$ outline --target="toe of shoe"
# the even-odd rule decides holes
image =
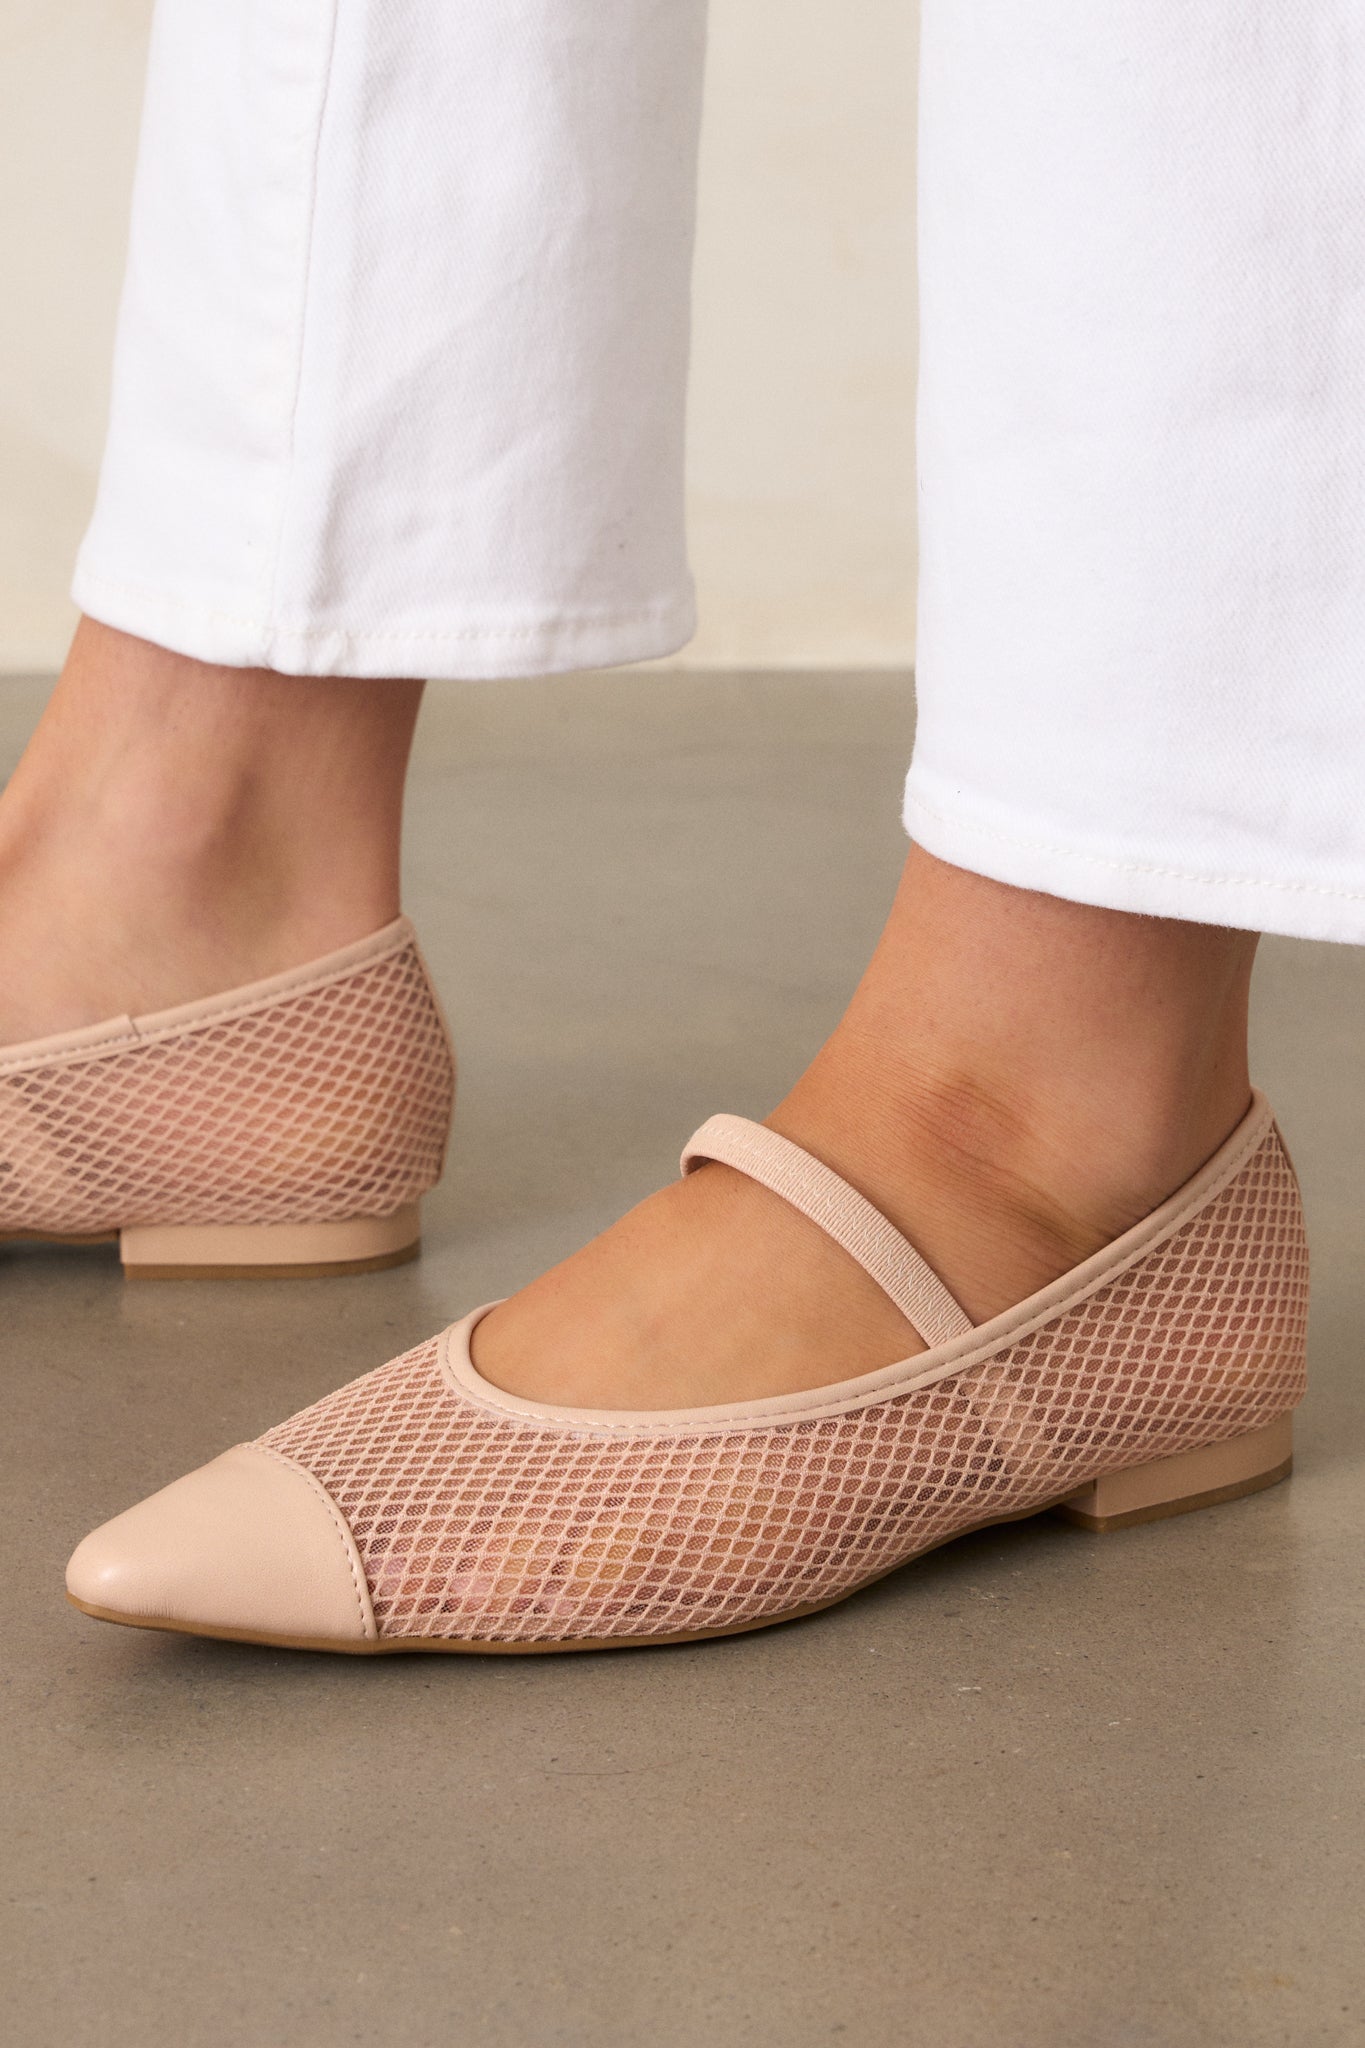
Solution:
[[[327,1492],[301,1465],[259,1444],[241,1444],[98,1528],[79,1545],[67,1568],[67,1590],[77,1605],[106,1619],[204,1633],[319,1647],[362,1648],[377,1636],[364,1572],[347,1522]]]

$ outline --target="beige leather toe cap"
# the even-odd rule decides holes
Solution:
[[[297,1463],[260,1445],[243,1443],[98,1528],[79,1545],[67,1568],[67,1591],[82,1605],[112,1619],[304,1644],[360,1643],[377,1637],[365,1576],[346,1521],[323,1487]]]

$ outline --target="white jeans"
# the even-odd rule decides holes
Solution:
[[[940,857],[1008,882],[1121,909],[1355,941],[1365,939],[1365,11],[1356,0],[1030,0],[925,0],[920,201],[922,294],[920,723],[905,804],[909,831]],[[107,454],[74,594],[93,616],[204,659],[307,673],[500,677],[622,662],[673,650],[693,628],[682,519],[682,436],[705,0],[159,0]]]

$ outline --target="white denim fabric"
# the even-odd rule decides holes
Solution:
[[[1365,940],[1365,9],[1355,0],[1031,0],[924,0],[920,206],[922,271],[920,717],[904,812],[912,835],[941,857],[1007,882],[1120,909],[1351,941]],[[683,415],[705,0],[159,0],[106,464],[74,594],[92,616],[209,660],[309,673],[502,677],[627,661],[676,649],[694,624],[682,524]]]
[[[1365,7],[1356,0],[1029,0],[926,0],[922,48],[919,722],[904,815],[911,835],[946,860],[1021,886],[1120,909],[1331,939],[1365,940]]]
[[[74,596],[94,617],[207,660],[314,674],[500,677],[622,662],[677,648],[696,626],[682,515],[682,448],[705,0],[159,0],[154,27],[108,438],[95,514],[78,563]]]

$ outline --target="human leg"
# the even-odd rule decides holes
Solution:
[[[1253,892],[1208,894],[1209,874],[1152,859],[1112,862],[1100,883],[1079,831],[1069,886],[944,857],[929,829],[877,961],[830,1046],[769,1122],[808,1140],[805,1185],[819,1187],[826,1150],[925,1245],[961,1307],[926,1329],[866,1292],[845,1259],[849,1241],[915,1265],[847,1189],[839,1252],[718,1163],[695,1174],[696,1196],[662,1196],[560,1272],[267,1434],[255,1456],[288,1459],[338,1504],[368,1598],[331,1647],[546,1647],[704,1632],[802,1613],[955,1532],[1071,1500],[1082,1482],[1240,1444],[1247,1456],[1233,1488],[1284,1474],[1289,1413],[1301,1394],[1306,1270],[1294,1177],[1262,1101],[1246,1104],[1245,1006],[1256,924],[1311,930],[1321,877],[1262,873]],[[1030,677],[1060,676],[1031,747],[1000,745],[990,689],[956,728],[1006,773],[1021,804],[1048,807],[1047,769],[1126,797],[1106,823],[1159,842],[1208,823],[1183,775],[1129,782],[1125,749],[1214,751],[1199,788],[1216,821],[1256,840],[1275,749],[1230,688],[1236,662],[1197,666],[1194,727],[1162,715],[1179,701],[1179,670],[1159,674],[1144,701],[1128,612],[1086,589],[1085,634],[1027,647]],[[1244,644],[1239,603],[1254,605],[1277,514],[1271,469],[1242,461],[1246,392],[1154,347],[1138,366],[1143,385],[1170,399],[1153,423],[1154,459],[1134,467],[1129,437],[1077,494],[1082,521],[1105,533],[1106,491],[1164,484],[1167,458],[1186,455],[1184,496],[1157,488],[1110,529],[1123,543],[1157,534],[1205,653]],[[940,514],[973,450],[967,405],[926,504],[931,569],[922,714],[926,760],[940,759],[954,672],[941,608],[968,644],[984,618],[1003,649],[1048,539],[1008,512],[1023,555],[992,554],[973,583],[970,525]],[[1227,224],[1199,213],[1208,114],[1236,100],[1238,24],[1226,9],[1192,70],[1175,10],[1121,19],[1122,38],[1187,90],[1163,146],[1179,205],[1162,212],[1148,180],[1131,180],[1130,205],[1203,258]],[[101,1577],[161,1625],[211,1627],[202,1583],[168,1583],[163,1512],[152,1503],[77,1555],[73,1591],[98,1607]],[[1094,288],[1113,291],[1112,325],[1087,331],[1097,360],[1039,358],[1064,503],[1073,455],[1092,449],[1090,370],[1103,399],[1125,336],[1126,246]],[[1338,41],[1267,11],[1265,51],[1288,33],[1328,82],[1348,86],[1359,33],[1342,17]],[[1103,80],[1128,112],[1129,64],[1062,79],[1061,110],[1104,140],[1088,95]],[[1031,18],[1040,65],[1077,37],[1104,53],[1119,29],[1058,0],[1059,45]],[[1315,590],[1300,557],[1275,657],[1314,650]],[[1151,551],[1132,554],[1129,595],[1160,627],[1169,588]],[[1321,826],[1311,796],[1286,836],[1258,835],[1311,870]],[[1279,413],[1275,349],[1250,337],[1252,389],[1272,428]],[[1224,486],[1243,517],[1225,552],[1192,545]],[[1315,678],[1306,755],[1331,729],[1338,677],[1330,664]],[[1351,392],[1328,356],[1307,382],[1332,424]],[[1349,838],[1325,885],[1345,919],[1359,894]],[[1245,160],[1278,207],[1284,166],[1251,150]],[[1355,582],[1346,566],[1330,630],[1350,633]],[[1053,625],[1065,629],[1066,551],[1052,565]],[[1310,485],[1326,441],[1311,432],[1292,452]],[[769,1287],[752,1252],[760,1233],[782,1281]],[[1222,275],[1234,313],[1248,307],[1240,270]],[[1352,508],[1361,470],[1351,464],[1332,502]],[[1134,901],[1133,873],[1162,884],[1161,901]],[[580,1312],[594,1329],[584,1348],[562,1326]],[[744,1340],[728,1349],[711,1322],[739,1323]],[[662,1386],[704,1406],[660,1410]],[[972,328],[949,332],[971,373]],[[677,1315],[690,1342],[668,1348],[666,1324]],[[1000,178],[1026,212],[1039,195]],[[258,1605],[247,1631],[277,1640]],[[1139,97],[1137,133],[1162,104]]]
[[[413,680],[316,679],[216,667],[86,620],[38,729],[0,803],[0,1045],[93,1025],[112,1016],[160,1010],[270,976],[360,939],[397,917],[403,781],[423,685]]]
[[[0,1200],[0,1235],[102,1234],[142,1227],[345,1222],[373,1199],[405,1209],[439,1167],[450,1058],[411,933],[391,932],[397,964],[356,966],[350,1025],[329,1017],[327,1059],[295,1017],[299,992],[255,985],[302,963],[330,987],[346,946],[395,918],[402,778],[423,674],[488,678],[663,654],[688,635],[693,604],[680,523],[682,420],[698,103],[705,14],[702,0],[517,0],[437,10],[255,0],[229,14],[200,0],[163,0],[157,11],[108,445],[75,588],[87,617],[49,711],[0,808],[0,1049]],[[245,1004],[270,1042],[217,1051],[214,1122],[193,1055]],[[226,1139],[260,1156],[262,1184],[215,1185]],[[187,1067],[172,1103],[163,1099],[165,1037],[178,1030]],[[356,1154],[391,1143],[403,1158],[368,1176]],[[281,1101],[323,1144],[278,1135]],[[337,1057],[361,1040],[338,1110]],[[373,977],[393,983],[377,1018]]]
[[[0,803],[0,1239],[117,1237],[129,1272],[358,1270],[412,1256],[419,1240],[418,1203],[441,1173],[454,1075],[445,1027],[409,923],[399,915],[399,849],[404,775],[422,684],[308,679],[213,667],[86,620],[41,723]]]
[[[690,631],[693,603],[681,525],[681,446],[697,123],[705,13],[701,0],[512,0],[437,11],[258,0],[227,13],[200,0],[161,0],[155,22],[107,449],[75,590],[88,615],[46,718],[0,809],[0,1043],[206,994],[359,936],[395,914],[398,805],[418,686],[399,677],[524,675],[665,653]]]
[[[768,1122],[833,1167],[904,1231],[978,1324],[1049,1283],[1138,1221],[1202,1165],[1245,1113],[1250,1094],[1245,1031],[1255,935],[1107,911],[1006,887],[913,850],[880,945],[840,1025]],[[675,1182],[485,1319],[473,1340],[479,1370],[504,1389],[529,1398],[585,1407],[668,1408],[771,1396],[823,1384],[837,1358],[841,1371],[870,1370],[923,1348],[892,1305],[820,1231],[765,1188],[721,1165]]]

